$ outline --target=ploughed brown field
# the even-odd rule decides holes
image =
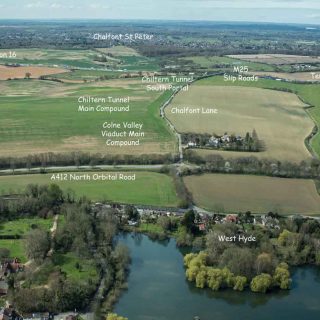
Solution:
[[[234,213],[250,211],[254,213],[266,213],[270,211],[277,212],[280,214],[291,214],[320,215],[320,198],[313,180],[301,179],[290,179],[248,175],[216,174],[205,174],[185,177],[184,180],[188,190],[192,193],[194,202],[197,205],[207,209],[219,212]]]
[[[316,82],[320,82],[320,72],[313,71],[311,72],[296,72],[292,73],[276,72],[254,72],[254,74],[259,76],[261,77],[270,76],[270,77],[282,79],[294,81],[301,81]]]
[[[41,76],[56,74],[62,73],[65,72],[69,72],[65,69],[61,68],[39,67],[41,66],[22,66],[16,67],[0,65],[0,80],[14,79],[15,78],[21,79],[25,78],[27,73],[30,73],[30,78],[38,78]]]

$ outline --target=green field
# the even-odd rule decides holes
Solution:
[[[142,233],[162,233],[164,232],[162,227],[161,226],[157,224],[147,223],[141,223],[137,228],[138,231]]]
[[[245,62],[238,59],[234,59],[229,57],[211,56],[189,56],[191,57],[181,58],[180,61],[182,62],[188,60],[186,61],[191,61],[195,64],[200,66],[201,68],[208,69],[217,69],[216,65],[220,65],[227,66],[231,68],[234,66],[238,66],[243,65],[248,66],[250,71],[274,71],[274,67],[266,64],[261,63]]]
[[[260,139],[264,141],[266,147],[266,151],[251,154],[257,157],[293,161],[300,161],[310,158],[310,154],[304,144],[304,140],[312,131],[314,124],[304,109],[305,105],[299,100],[297,96],[291,93],[248,87],[227,86],[203,84],[200,81],[190,87],[189,91],[179,93],[166,110],[166,115],[176,127],[179,132],[185,132],[204,133],[222,135],[226,132],[230,134],[245,136],[246,132],[251,132],[255,129]],[[172,113],[176,108],[180,109],[186,106],[196,108],[218,108],[218,114],[211,114],[201,113],[197,114],[185,113]],[[224,156],[243,156],[250,153],[245,152],[224,152]],[[201,151],[207,153],[214,151]]]
[[[5,248],[10,250],[10,257],[13,258],[17,257],[23,262],[27,261],[24,251],[23,239],[5,239],[7,237],[19,237],[23,238],[27,233],[36,228],[40,228],[49,232],[53,225],[53,219],[51,218],[46,219],[34,217],[29,218],[23,218],[10,221],[5,221],[0,224],[0,237],[4,239],[1,239],[0,240],[0,248]],[[64,217],[59,215],[58,225],[63,224],[64,222]]]
[[[108,200],[121,203],[144,204],[164,206],[177,206],[178,200],[171,177],[163,174],[151,172],[136,172],[136,180],[134,181],[85,181],[57,181],[51,180],[52,174],[45,174],[13,176],[4,176],[0,177],[0,193],[5,194],[13,192],[14,193],[22,192],[27,185],[31,183],[45,184],[56,183],[64,190],[73,189],[77,197],[85,196],[92,200]],[[95,173],[89,172],[88,174],[92,177]],[[131,172],[126,172],[126,174],[131,174]],[[115,172],[109,172],[111,175]],[[103,173],[108,175],[108,172]],[[104,172],[98,172],[99,174]]]
[[[140,56],[140,55],[135,49],[124,46],[118,45],[120,46],[115,46],[108,48],[97,48],[96,50],[103,53],[110,54],[115,57],[132,56]]]
[[[36,227],[41,228],[45,230],[50,230],[53,224],[53,220],[51,219],[32,218],[29,218],[25,219],[20,219],[12,221],[8,221],[0,224],[0,236],[22,236],[24,235]]]
[[[53,258],[56,265],[60,267],[62,272],[66,273],[67,277],[72,280],[79,282],[84,281],[90,279],[94,282],[98,281],[99,277],[96,267],[92,264],[92,260],[88,260],[81,258],[77,257],[75,254],[71,253],[63,254],[55,253]],[[76,265],[80,265],[80,269],[76,269]]]
[[[97,53],[93,50],[66,50],[44,49],[39,49],[36,48],[32,49],[10,49],[16,53],[16,58],[1,58],[0,63],[12,63],[39,65],[40,64],[48,66],[55,66],[53,65],[62,66],[88,68],[99,67],[99,63],[93,60],[94,57]],[[1,49],[0,53],[8,52],[8,50]]]
[[[36,80],[24,80],[1,82],[0,87],[0,156],[19,156],[38,153],[49,152],[61,153],[77,151],[114,154],[150,154],[154,153],[161,154],[174,152],[176,148],[175,139],[164,121],[160,119],[159,110],[160,105],[169,98],[170,92],[166,92],[161,96],[157,93],[146,91],[140,80],[124,79],[119,79],[88,84],[65,84]],[[105,121],[120,122],[126,121],[142,123],[145,136],[140,138],[140,145],[123,147],[105,145],[107,139],[101,136],[102,125]],[[79,103],[77,99],[81,96],[104,97],[130,97],[130,112],[115,112],[111,114],[107,112],[78,112]],[[126,140],[137,140],[134,136]]]
[[[192,194],[195,204],[205,208],[219,212],[234,213],[250,211],[253,213],[265,213],[271,211],[281,214],[297,214],[320,215],[320,197],[316,189],[314,181],[301,179],[292,179],[276,178],[260,176],[237,175],[221,174],[205,174],[197,176],[189,176],[184,178],[187,187]]]
[[[119,58],[121,58],[121,62],[118,66],[118,69],[125,71],[158,71],[159,69],[159,65],[158,60],[154,58],[150,58],[139,56],[123,56]]]
[[[101,77],[113,78],[117,78],[123,73],[119,72],[112,71],[94,70],[77,70],[79,69],[59,74],[55,74],[55,75],[51,77],[54,78],[62,80],[79,81],[79,80],[86,81],[94,81]]]
[[[27,261],[27,259],[24,252],[23,240],[17,240],[5,239],[1,239],[0,242],[0,248],[5,248],[9,250],[10,252],[10,257],[13,258],[18,258],[23,263]]]
[[[26,49],[11,49],[10,51],[17,53],[15,58],[0,58],[0,64],[6,64],[4,63],[15,64],[33,65],[56,66],[70,68],[95,69],[104,69],[106,68],[114,70],[131,71],[155,71],[159,69],[159,64],[157,58],[150,58],[139,55],[135,50],[127,47],[120,46],[106,49],[78,50],[38,49],[40,48]],[[104,62],[97,61],[98,56],[107,58]],[[0,57],[9,50],[0,49]],[[110,53],[116,57],[111,57],[105,54]]]

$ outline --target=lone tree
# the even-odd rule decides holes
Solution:
[[[37,229],[33,230],[26,236],[25,241],[25,246],[26,254],[29,259],[33,259],[39,261],[43,260],[46,256],[50,248],[50,239],[48,233],[45,231],[40,229]]]

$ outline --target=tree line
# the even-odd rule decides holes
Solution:
[[[199,165],[196,167],[186,167],[181,170],[181,175],[186,175],[206,173],[227,173],[248,174],[263,175],[276,177],[297,178],[314,178],[318,179],[320,176],[320,161],[317,159],[304,160],[298,163],[268,159],[263,158],[259,159],[253,156],[233,158],[225,158],[220,155],[215,154],[202,157],[198,155],[192,150],[186,150],[184,155],[186,160]]]
[[[90,166],[105,165],[119,165],[142,164],[146,165],[155,164],[174,163],[179,159],[178,155],[169,154],[161,154],[123,155],[113,155],[107,154],[78,152],[66,153],[53,153],[49,152],[47,153],[37,154],[20,157],[0,157],[0,169],[10,169],[13,171],[20,168],[26,168],[31,170],[34,167],[40,167],[44,170],[50,166],[82,166],[86,165]]]

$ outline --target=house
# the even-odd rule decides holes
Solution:
[[[217,138],[213,136],[209,139],[209,145],[216,147],[218,147],[220,142],[219,138]]]
[[[221,137],[221,141],[225,143],[229,143],[231,140],[230,136],[226,133]]]
[[[0,320],[14,320],[21,319],[21,316],[15,311],[13,307],[10,303],[6,302],[6,306],[5,307],[0,309]]]
[[[135,221],[129,220],[128,223],[129,226],[136,226],[138,223],[139,222]]]
[[[0,320],[12,320],[12,310],[9,308],[2,308],[0,311]]]
[[[189,149],[190,148],[195,147],[197,147],[197,144],[195,142],[189,141],[188,144]]]
[[[24,314],[24,315],[23,319],[34,320],[53,320],[54,318],[54,314],[49,312],[42,312],[44,313],[40,313]],[[17,319],[15,320],[19,320],[21,319]]]
[[[224,219],[225,222],[232,223],[237,223],[238,219],[239,218],[235,215],[227,215]]]
[[[266,215],[262,215],[261,218],[261,224],[265,227],[280,230],[280,223],[278,219],[274,218],[271,217]]]
[[[15,273],[16,273],[23,270],[23,264],[20,263],[19,259],[16,258],[12,260],[7,260],[1,263],[0,270],[0,278],[2,278],[10,274]]]

